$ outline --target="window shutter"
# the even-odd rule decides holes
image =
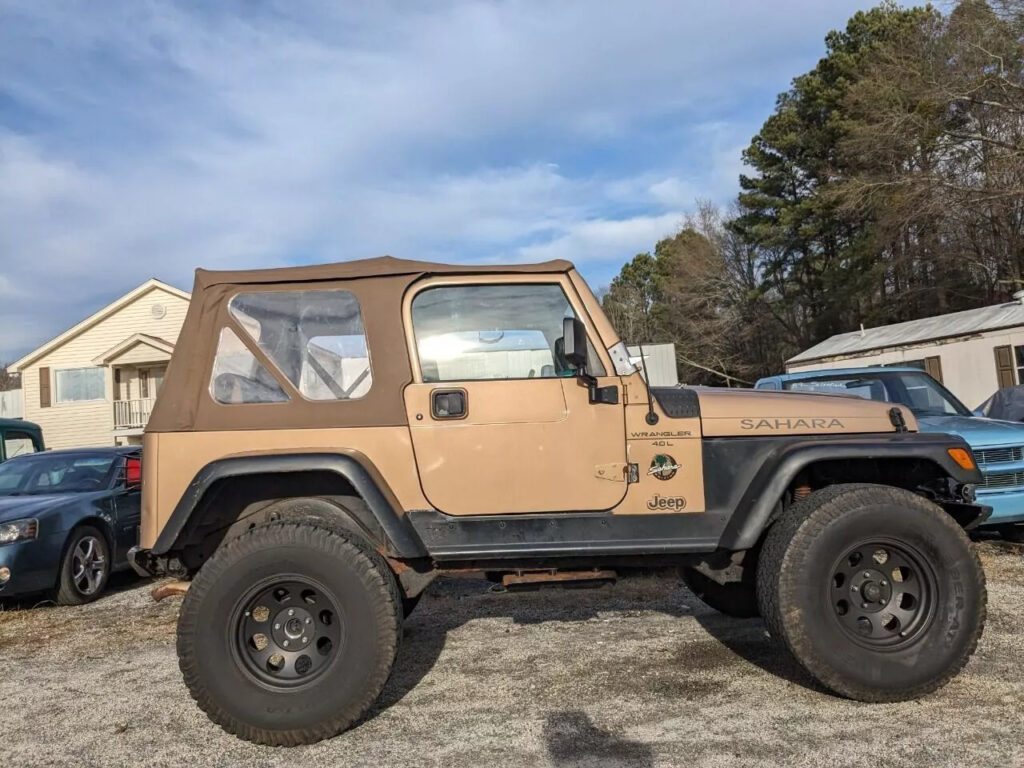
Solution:
[[[39,373],[40,395],[40,408],[47,408],[51,406],[51,379],[49,367],[39,367]]]
[[[1013,361],[1013,351],[1010,345],[994,347],[995,359],[997,378],[999,388],[1011,387],[1015,385],[1015,379]]]
[[[927,373],[939,382],[942,383],[943,380],[942,375],[941,358],[938,356],[933,356],[925,358],[925,369]]]
[[[119,401],[127,398],[122,398],[121,375],[121,368],[114,368],[113,371],[114,393],[114,400]]]

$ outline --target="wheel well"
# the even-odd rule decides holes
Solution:
[[[111,557],[113,557],[116,544],[114,532],[109,522],[100,517],[95,516],[91,516],[79,520],[68,530],[68,534],[65,540],[62,556],[67,550],[68,543],[73,533],[80,528],[84,526],[90,526],[95,528],[100,531],[106,540]]]
[[[949,475],[933,460],[909,457],[880,460],[868,458],[823,460],[811,463],[800,471],[790,484],[781,502],[785,506],[808,495],[815,490],[840,483],[869,483],[903,488],[934,500],[948,496]]]
[[[278,519],[272,515],[272,508],[287,500],[302,498],[318,498],[335,502],[342,497],[353,498],[359,495],[351,482],[337,472],[315,471],[250,474],[225,477],[214,482],[196,505],[175,547],[184,566],[190,571],[195,570],[213,553],[231,529],[238,532],[267,520]],[[353,521],[367,538],[377,538],[375,531],[367,531],[365,526]],[[338,519],[345,518],[344,510],[336,505]]]

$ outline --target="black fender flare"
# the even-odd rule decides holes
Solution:
[[[160,533],[151,551],[153,555],[161,556],[173,551],[187,530],[193,514],[205,495],[216,482],[230,478],[267,474],[318,472],[331,472],[343,477],[363,500],[373,520],[359,522],[365,527],[377,527],[383,535],[387,556],[405,559],[425,557],[427,553],[423,543],[372,463],[362,453],[351,451],[343,453],[302,453],[239,455],[216,460],[204,466],[189,484]]]
[[[953,448],[970,449],[966,441],[957,436],[933,433],[894,433],[890,435],[801,436],[781,443],[778,438],[723,438],[712,441],[706,439],[704,454],[706,485],[713,474],[715,464],[752,467],[744,478],[742,470],[734,474],[726,472],[725,482],[717,482],[718,488],[709,487],[708,511],[733,510],[718,545],[727,550],[745,550],[755,546],[768,523],[777,504],[801,470],[817,462],[839,460],[898,460],[913,459],[932,462],[957,484],[977,484],[983,480],[979,469],[968,470],[959,466],[947,452]]]

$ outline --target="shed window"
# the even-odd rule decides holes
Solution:
[[[1014,347],[1014,355],[1016,371],[1016,381],[1019,383],[1024,381],[1024,346],[1018,346],[1020,345]]]
[[[239,294],[230,300],[229,309],[232,316],[290,382],[304,397],[314,400],[344,400],[361,398],[367,393],[372,383],[370,360],[359,304],[355,294],[345,290],[313,290],[309,291],[274,291]]]
[[[97,367],[64,369],[54,371],[56,395],[55,399],[57,403],[64,403],[101,400],[105,399],[105,369]]]

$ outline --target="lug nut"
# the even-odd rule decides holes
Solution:
[[[862,607],[866,609],[869,607],[869,603],[865,602],[863,604],[862,602]]]
[[[289,617],[294,615],[294,609],[289,609],[288,612]]]
[[[277,630],[279,630],[281,626],[280,623],[275,623],[274,625],[274,629]]]
[[[288,640],[284,640],[283,642],[283,646],[287,647],[289,646],[289,642]]]
[[[866,571],[863,574],[865,578],[870,578],[871,574],[870,572]]]
[[[312,623],[312,619],[308,617],[305,620],[306,625],[307,624],[311,624]]]
[[[858,587],[855,585],[851,586],[851,592],[856,592],[858,591]]]
[[[304,636],[301,641],[305,644],[309,642],[309,638]]]

